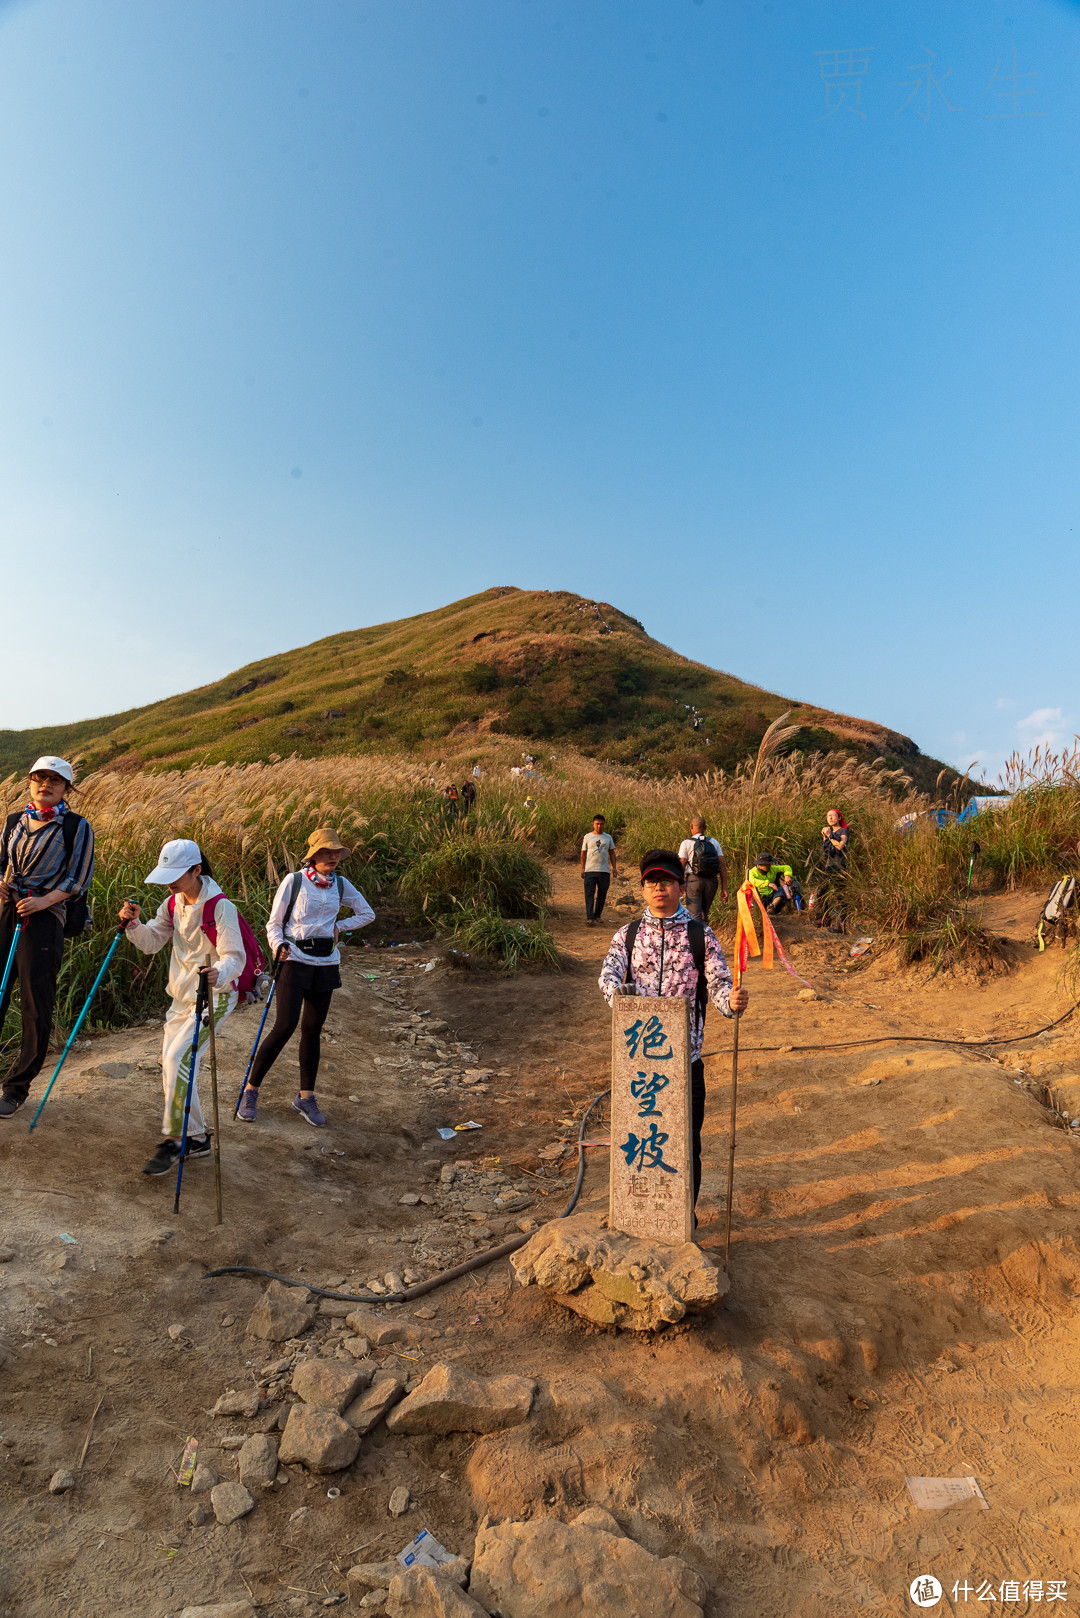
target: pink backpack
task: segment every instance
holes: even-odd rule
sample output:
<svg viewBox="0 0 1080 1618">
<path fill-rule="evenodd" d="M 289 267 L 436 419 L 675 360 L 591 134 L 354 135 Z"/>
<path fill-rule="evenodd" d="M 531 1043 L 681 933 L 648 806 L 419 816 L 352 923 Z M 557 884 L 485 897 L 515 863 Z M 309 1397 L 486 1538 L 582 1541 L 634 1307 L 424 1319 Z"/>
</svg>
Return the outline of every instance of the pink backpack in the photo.
<svg viewBox="0 0 1080 1618">
<path fill-rule="evenodd" d="M 238 909 L 237 913 L 245 954 L 245 963 L 237 984 L 238 991 L 241 1003 L 255 997 L 255 985 L 257 977 L 266 970 L 267 963 L 257 940 L 248 922 Z M 213 947 L 217 949 L 217 927 L 214 919 L 218 902 L 224 895 L 218 894 L 205 901 L 200 927 Z M 168 908 L 170 919 L 174 918 L 175 904 L 175 895 L 169 895 Z"/>
</svg>

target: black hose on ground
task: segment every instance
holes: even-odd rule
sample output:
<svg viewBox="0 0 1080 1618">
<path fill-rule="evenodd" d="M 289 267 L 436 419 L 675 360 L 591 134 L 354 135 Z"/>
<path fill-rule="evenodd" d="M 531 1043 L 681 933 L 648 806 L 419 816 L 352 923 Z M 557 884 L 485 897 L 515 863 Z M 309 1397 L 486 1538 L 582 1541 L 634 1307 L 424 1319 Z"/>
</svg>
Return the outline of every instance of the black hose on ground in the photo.
<svg viewBox="0 0 1080 1618">
<path fill-rule="evenodd" d="M 1033 1031 L 1015 1036 L 968 1040 L 941 1036 L 916 1036 L 897 1033 L 820 1045 L 740 1046 L 742 1052 L 812 1052 L 865 1046 L 882 1043 L 933 1043 L 957 1046 L 967 1049 L 1024 1042 L 1056 1027 L 1074 1013 L 1080 1005 L 1079 1000 L 1057 1019 Z M 703 1059 L 727 1054 L 723 1049 L 702 1053 Z"/>
<path fill-rule="evenodd" d="M 380 1295 L 365 1293 L 354 1295 L 312 1286 L 303 1280 L 251 1266 L 226 1266 L 205 1272 L 202 1279 L 234 1274 L 257 1276 L 305 1289 L 316 1296 L 344 1302 L 376 1304 L 401 1303 L 420 1297 L 434 1289 L 516 1251 L 531 1239 L 529 1234 L 523 1233 L 485 1252 L 476 1255 L 458 1266 L 398 1292 Z M 599 1103 L 610 1094 L 610 1087 L 595 1097 L 584 1113 L 579 1128 L 577 1177 L 571 1197 L 559 1217 L 564 1219 L 572 1212 L 580 1196 L 585 1172 L 585 1148 L 584 1133 L 588 1119 Z"/>
</svg>

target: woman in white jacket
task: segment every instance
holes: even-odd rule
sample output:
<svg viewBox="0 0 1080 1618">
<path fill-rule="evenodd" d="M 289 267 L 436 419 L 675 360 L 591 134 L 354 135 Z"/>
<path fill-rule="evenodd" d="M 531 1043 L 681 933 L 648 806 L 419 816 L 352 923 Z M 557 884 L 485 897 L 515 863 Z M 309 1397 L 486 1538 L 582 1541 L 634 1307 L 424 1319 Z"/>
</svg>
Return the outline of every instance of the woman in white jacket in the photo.
<svg viewBox="0 0 1080 1618">
<path fill-rule="evenodd" d="M 299 1024 L 300 1088 L 291 1108 L 316 1128 L 326 1124 L 314 1095 L 321 1052 L 321 1033 L 335 988 L 341 987 L 338 933 L 368 925 L 375 915 L 362 894 L 348 880 L 337 875 L 337 866 L 350 852 L 332 829 L 323 827 L 311 834 L 302 870 L 287 875 L 278 888 L 266 928 L 274 960 L 280 962 L 275 992 L 276 1016 L 273 1029 L 259 1049 L 247 1083 L 241 1095 L 236 1116 L 242 1121 L 255 1121 L 259 1086 Z M 338 921 L 343 906 L 352 913 Z"/>
<path fill-rule="evenodd" d="M 196 842 L 178 838 L 163 845 L 157 866 L 145 879 L 148 885 L 168 885 L 169 893 L 151 920 L 142 924 L 140 907 L 129 901 L 120 908 L 120 920 L 128 924 L 126 937 L 143 952 L 151 955 L 172 942 L 168 988 L 171 1004 L 165 1018 L 162 1059 L 162 1077 L 165 1101 L 161 1144 L 142 1172 L 150 1176 L 167 1174 L 176 1164 L 179 1156 L 195 1029 L 194 1020 L 200 973 L 208 955 L 212 963 L 207 973 L 215 1030 L 237 1004 L 237 983 L 245 964 L 245 949 L 235 905 L 223 896 Z M 186 1156 L 207 1157 L 212 1151 L 198 1096 L 197 1077 L 200 1058 L 209 1037 L 209 1027 L 204 1021 L 196 1049 Z M 204 905 L 216 897 L 212 923 L 206 923 L 215 935 L 213 942 L 204 927 Z"/>
</svg>

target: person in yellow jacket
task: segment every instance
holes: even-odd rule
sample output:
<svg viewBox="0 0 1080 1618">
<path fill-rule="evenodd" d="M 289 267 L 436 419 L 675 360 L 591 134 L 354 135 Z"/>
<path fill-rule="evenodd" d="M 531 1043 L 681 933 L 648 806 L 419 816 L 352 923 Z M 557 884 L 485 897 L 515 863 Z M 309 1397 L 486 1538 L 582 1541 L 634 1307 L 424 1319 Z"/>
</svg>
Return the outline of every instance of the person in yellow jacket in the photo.
<svg viewBox="0 0 1080 1618">
<path fill-rule="evenodd" d="M 761 852 L 748 874 L 748 879 L 757 891 L 766 910 L 775 914 L 793 900 L 794 892 L 792 867 L 787 864 L 775 862 L 770 852 Z"/>
<path fill-rule="evenodd" d="M 188 1158 L 210 1156 L 212 1148 L 198 1097 L 197 1076 L 200 1057 L 210 1035 L 204 1023 L 195 1054 L 195 1074 L 191 1075 L 195 1012 L 200 973 L 208 955 L 211 961 L 208 977 L 215 1031 L 232 1011 L 238 1000 L 237 982 L 245 966 L 245 949 L 235 905 L 222 894 L 198 845 L 189 839 L 175 839 L 163 845 L 157 866 L 145 878 L 148 885 L 166 885 L 170 892 L 151 920 L 142 923 L 140 906 L 128 901 L 120 908 L 120 921 L 128 923 L 126 938 L 144 953 L 153 954 L 172 942 L 168 989 L 172 1001 L 165 1019 L 162 1058 L 162 1079 L 165 1099 L 161 1145 L 142 1171 L 149 1176 L 165 1175 L 177 1165 L 190 1074 L 192 1092 L 187 1145 Z M 212 919 L 204 923 L 204 905 L 214 899 Z"/>
</svg>

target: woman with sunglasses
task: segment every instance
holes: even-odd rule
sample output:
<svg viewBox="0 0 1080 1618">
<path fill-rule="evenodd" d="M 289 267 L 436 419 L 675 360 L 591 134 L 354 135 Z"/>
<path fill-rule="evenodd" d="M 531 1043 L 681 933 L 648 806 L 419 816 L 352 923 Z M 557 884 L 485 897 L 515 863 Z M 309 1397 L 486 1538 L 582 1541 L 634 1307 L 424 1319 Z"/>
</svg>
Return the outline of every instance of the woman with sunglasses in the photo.
<svg viewBox="0 0 1080 1618">
<path fill-rule="evenodd" d="M 22 926 L 0 1008 L 1 1029 L 16 980 L 19 986 L 22 1028 L 20 1055 L 0 1094 L 0 1118 L 12 1117 L 23 1104 L 47 1056 L 69 912 L 89 891 L 94 867 L 94 835 L 89 823 L 70 808 L 67 800 L 73 785 L 72 764 L 59 757 L 44 756 L 30 770 L 28 802 L 22 810 L 8 817 L 0 839 L 0 973 L 8 961 L 17 927 Z"/>
</svg>

